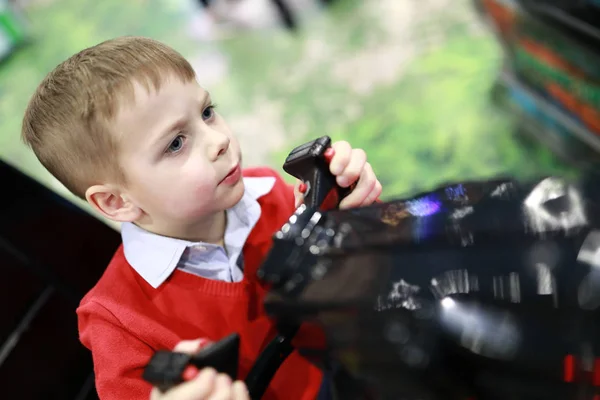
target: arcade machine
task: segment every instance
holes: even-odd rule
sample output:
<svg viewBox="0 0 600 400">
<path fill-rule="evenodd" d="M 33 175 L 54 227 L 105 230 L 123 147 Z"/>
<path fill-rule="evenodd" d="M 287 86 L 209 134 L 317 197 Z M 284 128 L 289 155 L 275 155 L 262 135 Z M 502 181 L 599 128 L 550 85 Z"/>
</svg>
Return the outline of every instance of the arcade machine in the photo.
<svg viewBox="0 0 600 400">
<path fill-rule="evenodd" d="M 3 399 L 37 400 L 42 399 L 89 400 L 98 399 L 95 391 L 92 361 L 89 352 L 79 343 L 75 310 L 81 298 L 98 280 L 120 242 L 120 234 L 102 222 L 10 165 L 0 161 L 0 180 L 2 187 L 0 202 L 0 384 Z"/>
<path fill-rule="evenodd" d="M 504 51 L 505 61 L 494 91 L 494 97 L 498 104 L 517 115 L 521 132 L 548 146 L 558 155 L 578 166 L 588 167 L 597 164 L 600 150 L 600 99 L 600 2 L 593 0 L 474 0 L 475 5 L 494 32 Z"/>
<path fill-rule="evenodd" d="M 600 176 L 591 171 L 572 181 L 550 176 L 521 183 L 510 178 L 450 184 L 406 198 L 343 211 L 323 206 L 337 189 L 321 158 L 329 139 L 325 137 L 294 149 L 283 168 L 305 182 L 311 189 L 305 203 L 274 236 L 273 246 L 258 275 L 271 286 L 263 307 L 277 325 L 279 333 L 265 349 L 246 378 L 237 376 L 237 340 L 235 333 L 193 355 L 159 350 L 145 368 L 144 378 L 165 390 L 183 381 L 183 372 L 189 364 L 199 367 L 212 366 L 236 378 L 246 379 L 252 400 L 261 400 L 270 379 L 292 351 L 297 351 L 333 375 L 333 399 L 354 400 L 378 399 L 481 400 L 597 400 L 600 394 Z M 325 341 L 295 349 L 291 345 L 300 325 L 307 323 L 320 328 Z"/>
</svg>

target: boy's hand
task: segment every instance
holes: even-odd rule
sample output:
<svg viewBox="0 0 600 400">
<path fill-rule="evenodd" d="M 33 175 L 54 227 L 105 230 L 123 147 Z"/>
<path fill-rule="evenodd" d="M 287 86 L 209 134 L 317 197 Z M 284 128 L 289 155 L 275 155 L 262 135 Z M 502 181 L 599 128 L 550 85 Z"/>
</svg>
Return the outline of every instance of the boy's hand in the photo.
<svg viewBox="0 0 600 400">
<path fill-rule="evenodd" d="M 227 375 L 218 373 L 212 368 L 204 368 L 195 377 L 163 393 L 156 388 L 152 389 L 150 400 L 249 400 L 248 392 L 244 383 L 240 381 L 232 382 L 231 378 Z M 209 344 L 205 341 L 198 340 L 194 341 L 182 341 L 175 347 L 174 351 L 186 353 L 193 353 L 199 351 L 204 345 Z"/>
<path fill-rule="evenodd" d="M 369 205 L 375 202 L 382 192 L 382 186 L 376 177 L 371 166 L 367 161 L 366 153 L 361 149 L 353 149 L 347 141 L 340 141 L 332 144 L 332 147 L 326 151 L 325 156 L 329 162 L 330 172 L 335 176 L 338 185 L 345 188 L 351 186 L 356 182 L 356 186 L 352 192 L 345 198 L 341 202 L 339 208 L 342 209 Z M 303 201 L 303 197 L 302 182 L 298 182 L 295 187 L 296 206 L 299 206 Z"/>
</svg>

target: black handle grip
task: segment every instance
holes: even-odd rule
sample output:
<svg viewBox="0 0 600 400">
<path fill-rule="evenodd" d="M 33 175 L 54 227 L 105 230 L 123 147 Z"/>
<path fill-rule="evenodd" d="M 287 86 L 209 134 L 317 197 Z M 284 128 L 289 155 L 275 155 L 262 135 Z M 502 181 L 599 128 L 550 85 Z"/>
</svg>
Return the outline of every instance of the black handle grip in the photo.
<svg viewBox="0 0 600 400">
<path fill-rule="evenodd" d="M 238 334 L 232 334 L 219 341 L 212 344 L 204 348 L 195 354 L 189 354 L 167 351 L 159 351 L 155 353 L 148 364 L 145 368 L 143 374 L 143 379 L 157 387 L 162 391 L 166 391 L 172 387 L 183 382 L 183 376 L 185 369 L 189 366 L 194 366 L 200 369 L 208 367 L 212 367 L 219 372 L 229 375 L 233 380 L 237 380 L 238 368 L 239 347 L 240 339 Z"/>
<path fill-rule="evenodd" d="M 250 400 L 258 400 L 262 398 L 272 379 L 281 365 L 294 350 L 291 342 L 297 330 L 296 326 L 291 331 L 286 334 L 278 334 L 265 348 L 260 354 L 245 380 L 249 393 Z"/>
<path fill-rule="evenodd" d="M 341 200 L 351 192 L 352 188 L 343 188 L 336 184 L 336 177 L 329 170 L 329 166 L 324 156 L 325 151 L 331 146 L 331 139 L 327 136 L 323 136 L 317 139 L 299 146 L 292 150 L 286 159 L 283 166 L 284 171 L 297 178 L 307 185 L 307 189 L 304 200 L 305 205 L 310 208 L 336 208 Z M 330 194 L 336 195 L 332 205 L 328 200 L 326 205 L 325 201 Z M 332 193 L 332 189 L 337 192 Z"/>
</svg>

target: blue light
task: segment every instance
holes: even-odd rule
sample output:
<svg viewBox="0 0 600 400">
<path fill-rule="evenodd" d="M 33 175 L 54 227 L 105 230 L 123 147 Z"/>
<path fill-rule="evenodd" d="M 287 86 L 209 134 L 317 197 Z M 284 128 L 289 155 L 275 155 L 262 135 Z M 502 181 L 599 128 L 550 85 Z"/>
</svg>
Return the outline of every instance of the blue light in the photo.
<svg viewBox="0 0 600 400">
<path fill-rule="evenodd" d="M 450 187 L 445 188 L 445 193 L 449 200 L 453 201 L 457 199 L 457 198 L 461 198 L 466 196 L 466 190 L 462 184 L 458 184 L 458 185 Z"/>
<path fill-rule="evenodd" d="M 409 201 L 406 203 L 407 209 L 411 214 L 418 217 L 422 217 L 432 215 L 436 213 L 440 210 L 441 206 L 439 202 L 434 200 L 427 197 Z"/>
</svg>

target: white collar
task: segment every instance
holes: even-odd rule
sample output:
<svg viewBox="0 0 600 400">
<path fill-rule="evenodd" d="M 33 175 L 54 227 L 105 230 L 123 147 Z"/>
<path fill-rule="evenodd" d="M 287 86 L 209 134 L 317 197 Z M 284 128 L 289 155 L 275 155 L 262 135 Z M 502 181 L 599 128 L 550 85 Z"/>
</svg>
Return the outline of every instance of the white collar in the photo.
<svg viewBox="0 0 600 400">
<path fill-rule="evenodd" d="M 187 247 L 199 245 L 201 243 L 161 236 L 147 231 L 132 223 L 123 223 L 121 230 L 125 258 L 138 274 L 144 278 L 152 287 L 157 288 L 168 278 L 177 267 L 183 253 Z M 271 191 L 275 183 L 275 177 L 244 177 L 245 192 L 242 200 L 231 209 L 236 212 L 227 214 L 232 217 L 241 215 L 252 203 L 256 203 L 257 199 L 265 195 Z"/>
</svg>

